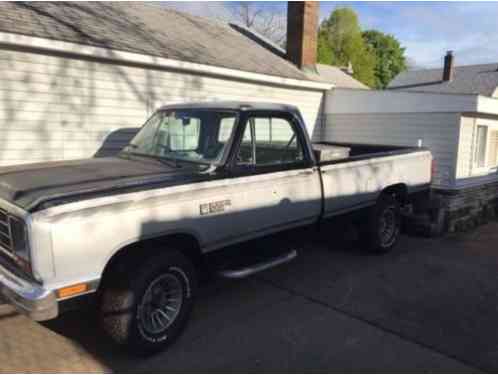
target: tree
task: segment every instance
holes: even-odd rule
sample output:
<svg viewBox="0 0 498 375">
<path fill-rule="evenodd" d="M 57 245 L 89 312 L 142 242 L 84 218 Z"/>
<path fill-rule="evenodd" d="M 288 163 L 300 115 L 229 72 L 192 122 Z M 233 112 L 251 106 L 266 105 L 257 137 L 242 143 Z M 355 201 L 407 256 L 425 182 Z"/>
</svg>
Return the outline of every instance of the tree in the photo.
<svg viewBox="0 0 498 375">
<path fill-rule="evenodd" d="M 342 66 L 347 66 L 351 62 L 353 69 L 353 75 L 356 79 L 373 88 L 375 84 L 374 67 L 375 69 L 375 56 L 372 50 L 367 47 L 363 39 L 361 30 L 356 13 L 351 8 L 338 8 L 333 11 L 328 19 L 324 20 L 320 26 L 318 37 L 318 62 L 331 65 Z"/>
<path fill-rule="evenodd" d="M 324 64 L 331 65 L 333 60 L 333 55 L 332 48 L 328 40 L 327 31 L 323 28 L 321 26 L 318 32 L 317 45 L 317 61 Z"/>
<path fill-rule="evenodd" d="M 238 2 L 227 2 L 226 4 L 231 14 L 230 21 L 234 21 L 250 29 L 252 29 L 275 43 L 281 46 L 285 45 L 286 35 L 286 16 L 285 12 L 269 5 L 262 5 L 256 2 L 244 1 Z"/>
<path fill-rule="evenodd" d="M 369 30 L 362 33 L 363 38 L 367 46 L 375 55 L 375 87 L 381 89 L 385 88 L 392 79 L 401 72 L 407 69 L 407 61 L 404 55 L 405 50 L 394 36 L 386 34 L 376 30 Z"/>
</svg>

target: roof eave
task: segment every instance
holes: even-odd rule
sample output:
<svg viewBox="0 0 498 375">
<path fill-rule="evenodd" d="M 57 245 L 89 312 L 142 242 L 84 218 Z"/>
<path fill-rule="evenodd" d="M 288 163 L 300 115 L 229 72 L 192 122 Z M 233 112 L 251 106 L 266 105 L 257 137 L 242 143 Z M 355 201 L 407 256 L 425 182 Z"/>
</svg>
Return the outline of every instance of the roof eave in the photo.
<svg viewBox="0 0 498 375">
<path fill-rule="evenodd" d="M 65 54 L 84 57 L 136 65 L 140 65 L 174 70 L 229 78 L 255 82 L 262 82 L 282 86 L 314 90 L 329 90 L 335 85 L 306 80 L 299 80 L 295 79 L 237 70 L 228 68 L 207 65 L 176 60 L 155 56 L 146 55 L 112 49 L 43 38 L 4 32 L 0 32 L 0 46 L 15 49 L 20 47 L 50 53 Z"/>
</svg>

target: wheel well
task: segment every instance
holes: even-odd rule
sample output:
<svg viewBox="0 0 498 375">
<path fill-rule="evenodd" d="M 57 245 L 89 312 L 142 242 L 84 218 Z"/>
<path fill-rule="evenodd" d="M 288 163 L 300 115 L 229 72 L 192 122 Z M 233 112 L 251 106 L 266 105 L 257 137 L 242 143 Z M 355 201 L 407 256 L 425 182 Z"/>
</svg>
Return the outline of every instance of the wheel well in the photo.
<svg viewBox="0 0 498 375">
<path fill-rule="evenodd" d="M 168 248 L 176 250 L 181 252 L 191 260 L 195 268 L 199 271 L 203 265 L 203 259 L 199 243 L 195 237 L 189 234 L 178 233 L 180 234 L 172 234 L 154 238 L 142 240 L 128 245 L 117 251 L 107 263 L 104 269 L 101 280 L 101 285 L 103 285 L 109 275 L 115 271 L 121 272 L 134 265 L 138 264 L 148 257 L 155 254 L 159 251 L 168 251 Z"/>
<path fill-rule="evenodd" d="M 380 194 L 384 194 L 393 195 L 395 198 L 402 206 L 406 204 L 408 200 L 408 190 L 406 185 L 399 183 L 401 184 L 397 184 L 386 187 Z"/>
</svg>

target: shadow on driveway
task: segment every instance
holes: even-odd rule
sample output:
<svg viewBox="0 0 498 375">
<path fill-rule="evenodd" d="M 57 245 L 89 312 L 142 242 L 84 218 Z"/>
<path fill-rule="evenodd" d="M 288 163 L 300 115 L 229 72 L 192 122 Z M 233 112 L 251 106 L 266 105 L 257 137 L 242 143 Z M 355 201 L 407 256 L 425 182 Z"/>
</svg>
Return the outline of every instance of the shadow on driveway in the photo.
<svg viewBox="0 0 498 375">
<path fill-rule="evenodd" d="M 294 262 L 241 281 L 212 281 L 203 287 L 190 324 L 181 338 L 168 351 L 146 359 L 133 358 L 116 349 L 97 331 L 91 312 L 69 313 L 57 320 L 39 325 L 21 317 L 0 320 L 0 335 L 4 334 L 9 321 L 21 327 L 27 326 L 36 334 L 33 340 L 43 340 L 43 345 L 38 345 L 45 359 L 55 355 L 54 368 L 70 371 L 74 368 L 63 364 L 78 363 L 87 371 L 152 372 L 362 372 L 472 372 L 478 370 L 498 371 L 498 252 L 495 245 L 498 241 L 498 224 L 494 223 L 479 228 L 476 232 L 439 239 L 428 239 L 403 237 L 396 252 L 382 256 L 370 255 L 358 250 L 358 245 L 347 227 L 335 227 L 319 237 L 309 231 L 295 231 L 288 241 L 302 249 Z M 0 369 L 13 369 L 6 362 L 13 360 L 0 354 Z M 24 330 L 17 337 L 11 332 L 9 340 L 20 340 Z M 66 359 L 54 354 L 66 350 Z M 51 368 L 48 361 L 44 366 L 34 368 Z"/>
</svg>

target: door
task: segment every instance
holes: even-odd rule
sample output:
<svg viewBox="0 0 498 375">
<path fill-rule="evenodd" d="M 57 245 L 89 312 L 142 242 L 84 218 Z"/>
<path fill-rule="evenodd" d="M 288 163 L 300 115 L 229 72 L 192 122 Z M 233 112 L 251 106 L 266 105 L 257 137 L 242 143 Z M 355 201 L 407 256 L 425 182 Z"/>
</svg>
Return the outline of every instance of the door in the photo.
<svg viewBox="0 0 498 375">
<path fill-rule="evenodd" d="M 240 183 L 245 207 L 244 224 L 248 231 L 255 233 L 270 232 L 295 226 L 311 223 L 319 216 L 321 208 L 321 190 L 320 177 L 304 147 L 304 140 L 292 118 L 285 115 L 255 114 L 246 118 L 242 135 L 233 165 L 233 177 Z"/>
</svg>

